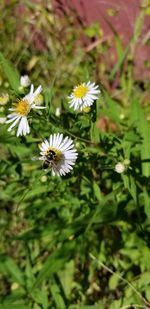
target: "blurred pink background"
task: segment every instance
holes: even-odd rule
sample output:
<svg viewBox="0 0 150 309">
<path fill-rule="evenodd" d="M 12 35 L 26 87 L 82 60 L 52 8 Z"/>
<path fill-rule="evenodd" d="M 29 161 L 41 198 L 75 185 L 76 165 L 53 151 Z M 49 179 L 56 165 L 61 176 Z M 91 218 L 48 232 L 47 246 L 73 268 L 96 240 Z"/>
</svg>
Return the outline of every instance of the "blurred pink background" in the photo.
<svg viewBox="0 0 150 309">
<path fill-rule="evenodd" d="M 70 16 L 75 13 L 76 15 L 80 17 L 80 22 L 85 26 L 92 24 L 94 22 L 99 22 L 104 33 L 103 39 L 109 42 L 111 46 L 109 50 L 109 55 L 106 55 L 106 62 L 110 62 L 110 65 L 114 65 L 117 59 L 116 54 L 115 44 L 113 39 L 114 35 L 111 26 L 118 33 L 122 40 L 124 48 L 126 47 L 130 39 L 133 35 L 136 21 L 142 9 L 146 9 L 146 5 L 142 4 L 142 1 L 138 0 L 91 0 L 54 0 L 53 3 L 55 10 L 59 16 L 63 17 L 64 13 Z M 134 55 L 134 77 L 139 80 L 144 79 L 150 79 L 150 71 L 147 65 L 149 60 L 150 50 L 149 39 L 147 39 L 148 35 L 148 31 L 150 31 L 150 16 L 145 14 L 144 21 L 142 28 L 142 32 L 136 44 Z M 85 44 L 85 38 L 82 38 L 84 46 L 89 44 L 87 41 Z M 77 16 L 77 23 L 75 24 L 76 28 L 79 21 L 79 18 Z"/>
</svg>

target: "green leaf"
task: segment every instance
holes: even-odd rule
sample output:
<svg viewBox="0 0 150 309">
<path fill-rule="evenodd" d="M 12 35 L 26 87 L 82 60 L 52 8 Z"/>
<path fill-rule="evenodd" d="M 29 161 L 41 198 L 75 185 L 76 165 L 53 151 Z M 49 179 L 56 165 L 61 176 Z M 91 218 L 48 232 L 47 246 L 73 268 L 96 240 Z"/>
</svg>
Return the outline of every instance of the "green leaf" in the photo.
<svg viewBox="0 0 150 309">
<path fill-rule="evenodd" d="M 97 200 L 101 202 L 103 197 L 102 196 L 100 188 L 96 182 L 94 180 L 93 182 L 93 188 L 94 194 Z"/>
<path fill-rule="evenodd" d="M 32 267 L 30 261 L 29 257 L 28 256 L 26 263 L 25 273 L 26 277 L 26 284 L 28 289 L 30 290 L 30 289 L 33 285 L 35 281 L 35 276 L 34 276 Z"/>
<path fill-rule="evenodd" d="M 8 303 L 10 304 L 0 304 L 0 309 L 31 309 L 31 308 L 25 305 L 19 304 L 14 304 Z"/>
<path fill-rule="evenodd" d="M 133 39 L 131 39 L 125 49 L 121 56 L 119 58 L 117 62 L 111 72 L 110 76 L 110 80 L 112 81 L 116 74 L 120 69 L 129 51 L 132 40 Z"/>
<path fill-rule="evenodd" d="M 116 290 L 119 280 L 119 278 L 115 275 L 117 274 L 114 274 L 110 277 L 109 282 L 109 289 L 112 290 Z"/>
<path fill-rule="evenodd" d="M 41 282 L 49 277 L 50 277 L 55 273 L 61 269 L 63 269 L 65 264 L 69 259 L 73 248 L 74 248 L 74 243 L 73 241 L 64 245 L 59 249 L 53 253 L 48 257 L 41 270 L 33 286 L 33 288 L 37 287 Z"/>
<path fill-rule="evenodd" d="M 61 291 L 59 287 L 54 279 L 54 277 L 50 285 L 50 287 L 51 293 L 55 302 L 56 306 L 57 309 L 65 309 L 66 307 L 63 299 L 61 295 Z"/>
<path fill-rule="evenodd" d="M 17 93 L 20 85 L 20 80 L 19 75 L 17 71 L 18 70 L 15 70 L 11 64 L 4 56 L 0 51 L 0 62 L 3 68 L 5 74 L 10 84 L 10 85 L 14 91 L 15 90 Z"/>
<path fill-rule="evenodd" d="M 137 130 L 140 134 L 142 138 L 141 145 L 140 150 L 141 148 L 140 154 L 141 152 L 142 167 L 142 171 L 144 176 L 149 177 L 150 175 L 150 148 L 149 137 L 150 127 L 150 123 L 147 122 L 146 116 L 144 111 L 140 105 L 137 99 L 134 99 L 132 102 L 131 107 L 130 120 L 132 125 L 134 125 L 137 129 Z"/>
<path fill-rule="evenodd" d="M 106 103 L 106 108 L 105 108 L 101 111 L 107 116 L 114 121 L 118 123 L 120 123 L 120 119 L 119 116 L 121 112 L 120 105 L 119 107 L 118 103 L 113 100 L 107 92 L 103 90 L 104 98 L 104 99 Z"/>
<path fill-rule="evenodd" d="M 143 174 L 144 176 L 149 177 L 150 175 L 150 146 L 149 137 L 150 129 L 150 125 L 146 119 L 145 115 L 143 110 L 141 109 L 140 113 L 140 117 L 139 121 L 140 131 L 143 138 L 141 149 L 142 168 Z"/>
<path fill-rule="evenodd" d="M 92 305 L 90 306 L 82 306 L 78 308 L 81 309 L 98 309 L 98 306 L 97 308 L 94 304 L 94 306 Z"/>
<path fill-rule="evenodd" d="M 64 270 L 61 271 L 60 270 L 58 275 L 65 294 L 68 299 L 70 297 L 71 289 L 72 291 L 72 286 L 74 278 L 75 266 L 74 260 L 72 260 L 67 263 L 66 264 Z"/>
<path fill-rule="evenodd" d="M 120 58 L 121 60 L 121 58 L 123 54 L 124 50 L 121 38 L 118 34 L 119 33 L 115 33 L 114 37 L 115 41 L 116 48 L 119 60 Z"/>
<path fill-rule="evenodd" d="M 150 197 L 145 187 L 143 191 L 144 197 L 144 207 L 145 213 L 147 216 L 149 220 L 150 218 Z"/>
<path fill-rule="evenodd" d="M 41 305 L 42 305 L 43 309 L 47 309 L 48 307 L 48 298 L 46 292 L 43 290 L 41 290 L 37 288 L 35 289 L 31 292 L 31 295 L 35 302 Z"/>
<path fill-rule="evenodd" d="M 4 256 L 0 256 L 0 268 L 1 266 L 5 269 L 3 270 L 7 272 L 12 276 L 13 280 L 14 280 L 20 284 L 22 286 L 24 286 L 24 277 L 21 271 L 13 259 L 9 257 Z"/>
<path fill-rule="evenodd" d="M 136 205 L 137 203 L 137 190 L 134 179 L 130 174 L 130 176 L 128 175 L 123 175 L 122 173 L 122 178 L 124 183 L 125 189 L 126 187 L 129 191 L 135 203 Z"/>
</svg>

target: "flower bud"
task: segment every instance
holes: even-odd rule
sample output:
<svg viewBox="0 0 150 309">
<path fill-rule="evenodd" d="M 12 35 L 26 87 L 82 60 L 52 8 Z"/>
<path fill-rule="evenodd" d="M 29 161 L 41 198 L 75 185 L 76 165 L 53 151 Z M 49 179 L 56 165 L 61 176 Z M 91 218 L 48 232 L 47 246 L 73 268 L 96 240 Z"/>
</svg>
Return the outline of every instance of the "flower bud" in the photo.
<svg viewBox="0 0 150 309">
<path fill-rule="evenodd" d="M 0 105 L 6 105 L 8 103 L 9 99 L 9 95 L 7 93 L 5 94 L 0 95 Z"/>
<path fill-rule="evenodd" d="M 118 162 L 115 166 L 115 171 L 118 173 L 123 173 L 125 170 L 125 166 L 122 162 Z"/>
<path fill-rule="evenodd" d="M 23 75 L 25 76 L 21 76 L 20 81 L 20 85 L 23 87 L 28 87 L 31 83 L 30 79 L 29 79 L 28 75 Z"/>
</svg>

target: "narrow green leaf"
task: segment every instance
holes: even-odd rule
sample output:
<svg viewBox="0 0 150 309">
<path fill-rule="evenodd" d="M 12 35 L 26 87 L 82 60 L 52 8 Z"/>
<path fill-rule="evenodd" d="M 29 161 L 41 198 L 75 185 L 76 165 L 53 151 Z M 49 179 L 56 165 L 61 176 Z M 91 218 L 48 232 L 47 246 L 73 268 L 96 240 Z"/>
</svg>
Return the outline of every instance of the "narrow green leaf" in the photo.
<svg viewBox="0 0 150 309">
<path fill-rule="evenodd" d="M 111 72 L 110 76 L 110 80 L 112 81 L 116 74 L 120 69 L 129 51 L 132 41 L 132 39 L 131 39 L 126 47 L 124 51 L 118 60 Z"/>
<path fill-rule="evenodd" d="M 122 178 L 124 183 L 125 189 L 126 187 L 129 191 L 135 203 L 136 205 L 137 203 L 137 190 L 133 177 L 130 175 L 131 176 L 125 175 L 122 174 Z"/>
<path fill-rule="evenodd" d="M 92 305 L 90 306 L 82 306 L 78 308 L 81 309 L 98 309 L 98 306 L 97 308 L 94 304 L 94 306 Z"/>
<path fill-rule="evenodd" d="M 142 164 L 142 171 L 144 176 L 149 177 L 150 175 L 150 145 L 149 141 L 150 123 L 147 121 L 145 113 L 138 101 L 139 100 L 135 99 L 132 102 L 131 107 L 130 120 L 132 125 L 134 125 L 139 133 L 142 139 L 141 141 L 141 145 L 140 149 Z"/>
<path fill-rule="evenodd" d="M 20 85 L 19 76 L 19 75 L 16 69 L 14 69 L 10 62 L 6 59 L 2 53 L 0 51 L 0 63 L 2 66 L 5 74 L 10 84 L 10 85 L 14 91 L 15 90 L 17 93 Z"/>
<path fill-rule="evenodd" d="M 102 196 L 100 188 L 96 182 L 94 180 L 93 182 L 93 188 L 94 194 L 97 200 L 101 202 L 103 197 Z"/>
<path fill-rule="evenodd" d="M 57 309 L 65 309 L 66 307 L 63 299 L 61 295 L 61 292 L 59 287 L 54 279 L 54 277 L 50 285 L 50 287 L 51 293 L 55 302 L 56 306 Z"/>
<path fill-rule="evenodd" d="M 142 167 L 143 175 L 147 177 L 149 177 L 150 175 L 150 146 L 149 137 L 150 129 L 150 125 L 146 119 L 145 115 L 143 110 L 141 108 L 140 113 L 139 125 L 141 134 L 143 138 L 141 149 L 141 153 Z"/>
<path fill-rule="evenodd" d="M 150 218 L 150 197 L 145 187 L 143 191 L 144 197 L 144 207 L 145 213 L 147 216 L 149 220 Z"/>
<path fill-rule="evenodd" d="M 67 263 L 66 264 L 64 270 L 60 271 L 59 272 L 58 274 L 60 282 L 61 282 L 62 287 L 65 294 L 66 298 L 69 298 L 71 294 L 70 294 L 72 289 L 74 278 L 75 267 L 75 263 L 74 260 L 72 260 Z"/>
<path fill-rule="evenodd" d="M 121 58 L 124 52 L 124 50 L 121 38 L 120 37 L 118 34 L 119 33 L 115 33 L 114 37 L 115 41 L 116 48 L 119 60 Z"/>
<path fill-rule="evenodd" d="M 64 267 L 65 263 L 69 260 L 71 254 L 74 247 L 74 243 L 73 241 L 64 245 L 59 249 L 49 256 L 43 266 L 33 286 L 33 288 L 37 287 L 41 282 L 47 278 L 52 276 L 55 273 Z"/>
</svg>

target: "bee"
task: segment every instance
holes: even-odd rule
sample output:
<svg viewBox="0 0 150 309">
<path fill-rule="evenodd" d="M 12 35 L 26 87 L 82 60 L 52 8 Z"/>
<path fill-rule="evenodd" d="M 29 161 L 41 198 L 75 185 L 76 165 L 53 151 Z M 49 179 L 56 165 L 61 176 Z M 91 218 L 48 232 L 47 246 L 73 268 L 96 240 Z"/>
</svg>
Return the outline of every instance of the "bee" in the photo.
<svg viewBox="0 0 150 309">
<path fill-rule="evenodd" d="M 41 160 L 43 161 L 43 169 L 46 170 L 50 167 L 51 167 L 54 161 L 55 161 L 57 157 L 55 151 L 51 150 L 49 150 L 44 156 L 38 157 L 32 157 L 32 161 Z"/>
<path fill-rule="evenodd" d="M 45 156 L 43 164 L 43 169 L 45 169 L 45 170 L 49 168 L 52 164 L 53 162 L 56 158 L 56 154 L 53 150 L 49 150 Z"/>
</svg>

